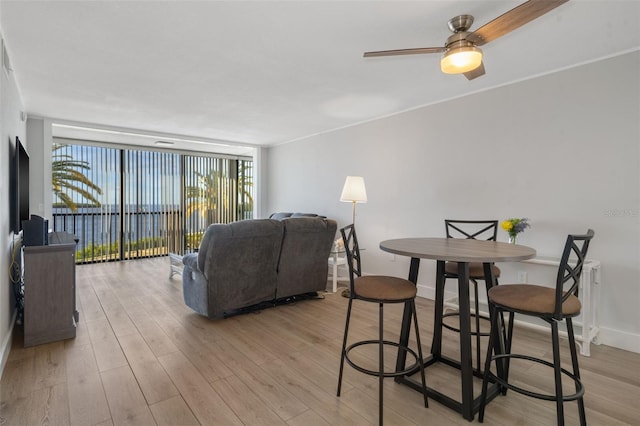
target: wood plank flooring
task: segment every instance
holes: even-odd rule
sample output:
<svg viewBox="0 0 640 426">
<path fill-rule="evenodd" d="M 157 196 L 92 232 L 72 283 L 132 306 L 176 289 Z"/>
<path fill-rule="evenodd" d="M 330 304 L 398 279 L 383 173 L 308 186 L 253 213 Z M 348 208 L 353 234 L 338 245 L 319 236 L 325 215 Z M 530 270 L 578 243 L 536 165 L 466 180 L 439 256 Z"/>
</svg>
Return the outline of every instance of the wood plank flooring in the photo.
<svg viewBox="0 0 640 426">
<path fill-rule="evenodd" d="M 79 323 L 76 338 L 24 349 L 20 327 L 16 328 L 14 344 L 0 383 L 0 425 L 306 425 L 359 425 L 378 424 L 378 379 L 361 374 L 346 365 L 341 398 L 336 397 L 339 357 L 347 300 L 338 294 L 326 294 L 324 300 L 311 300 L 220 320 L 210 320 L 196 314 L 183 304 L 180 276 L 169 279 L 169 258 L 77 266 Z M 587 419 L 590 425 L 640 425 L 640 355 L 604 346 L 592 346 L 592 357 L 579 357 L 586 394 Z M 469 423 L 456 413 L 434 401 L 425 409 L 420 394 L 387 378 L 385 382 L 384 420 L 387 425 L 465 425 Z M 555 405 L 509 392 L 488 404 L 485 420 L 486 425 L 555 425 Z M 376 337 L 377 306 L 357 301 L 353 310 L 350 341 Z M 552 390 L 552 374 L 543 366 L 513 363 L 512 379 L 540 389 Z M 517 328 L 514 349 L 550 358 L 550 339 L 542 333 Z M 427 382 L 458 399 L 460 373 L 448 367 L 434 366 L 427 369 Z M 418 299 L 418 312 L 424 352 L 428 353 L 432 334 L 433 301 Z M 385 334 L 389 340 L 397 340 L 401 314 L 401 306 L 385 308 Z M 447 355 L 457 357 L 457 335 L 446 330 L 443 348 Z M 576 402 L 565 404 L 567 424 L 579 424 Z M 363 350 L 359 355 L 361 361 L 375 366 L 377 354 Z M 395 353 L 384 354 L 390 369 L 394 366 Z M 476 394 L 480 391 L 480 381 L 474 385 Z M 562 354 L 568 363 L 568 349 Z"/>
</svg>

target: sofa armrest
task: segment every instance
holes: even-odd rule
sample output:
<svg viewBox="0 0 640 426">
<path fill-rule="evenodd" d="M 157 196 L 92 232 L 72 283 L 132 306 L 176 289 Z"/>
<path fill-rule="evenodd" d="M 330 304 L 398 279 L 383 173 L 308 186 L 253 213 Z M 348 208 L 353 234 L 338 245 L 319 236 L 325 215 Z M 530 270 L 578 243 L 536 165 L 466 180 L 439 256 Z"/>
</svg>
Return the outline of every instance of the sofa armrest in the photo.
<svg viewBox="0 0 640 426">
<path fill-rule="evenodd" d="M 193 270 L 197 271 L 198 269 L 198 253 L 190 253 L 185 255 L 184 254 L 182 261 L 184 265 L 189 267 Z"/>
</svg>

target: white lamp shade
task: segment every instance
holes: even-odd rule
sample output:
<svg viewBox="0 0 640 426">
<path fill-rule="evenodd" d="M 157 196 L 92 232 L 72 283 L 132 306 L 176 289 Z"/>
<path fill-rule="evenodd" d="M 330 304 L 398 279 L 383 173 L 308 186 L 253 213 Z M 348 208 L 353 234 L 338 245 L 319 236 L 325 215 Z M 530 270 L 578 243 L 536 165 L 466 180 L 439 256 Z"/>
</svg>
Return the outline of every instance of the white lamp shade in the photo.
<svg viewBox="0 0 640 426">
<path fill-rule="evenodd" d="M 347 176 L 345 182 L 340 199 L 340 201 L 345 202 L 350 202 L 367 203 L 367 197 L 365 185 L 363 177 L 357 176 Z"/>
</svg>

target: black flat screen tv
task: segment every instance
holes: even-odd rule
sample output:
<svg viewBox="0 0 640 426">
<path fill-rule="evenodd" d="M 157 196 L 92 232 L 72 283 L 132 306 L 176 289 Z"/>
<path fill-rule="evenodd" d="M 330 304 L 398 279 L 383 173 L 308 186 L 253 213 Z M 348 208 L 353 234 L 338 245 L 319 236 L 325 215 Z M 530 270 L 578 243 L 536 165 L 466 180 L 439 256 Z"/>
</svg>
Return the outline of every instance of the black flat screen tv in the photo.
<svg viewBox="0 0 640 426">
<path fill-rule="evenodd" d="M 14 159 L 13 188 L 14 190 L 12 196 L 13 201 L 12 212 L 12 224 L 14 233 L 18 234 L 21 229 L 21 224 L 23 220 L 29 220 L 29 156 L 23 145 L 18 137 L 16 137 L 16 145 Z"/>
</svg>

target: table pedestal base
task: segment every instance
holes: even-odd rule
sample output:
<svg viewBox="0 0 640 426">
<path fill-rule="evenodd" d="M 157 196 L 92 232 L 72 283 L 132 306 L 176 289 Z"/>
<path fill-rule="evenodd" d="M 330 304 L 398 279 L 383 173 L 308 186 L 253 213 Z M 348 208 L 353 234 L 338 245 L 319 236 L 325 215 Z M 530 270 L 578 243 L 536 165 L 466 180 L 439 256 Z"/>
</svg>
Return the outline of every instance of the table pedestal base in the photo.
<svg viewBox="0 0 640 426">
<path fill-rule="evenodd" d="M 471 403 L 470 410 L 466 409 L 465 404 L 426 385 L 426 393 L 429 398 L 453 410 L 463 414 L 463 417 L 467 420 L 472 421 L 480 408 L 481 395 L 473 399 Z M 447 357 L 441 357 L 437 359 L 431 355 L 424 360 L 425 374 L 427 368 L 438 363 L 444 364 L 453 368 L 460 369 L 460 363 Z M 407 375 L 398 377 L 394 380 L 398 383 L 404 384 L 417 391 L 422 393 L 422 383 L 413 379 L 410 376 L 420 371 L 416 369 Z M 487 391 L 487 403 L 503 392 L 499 384 L 492 382 Z M 482 380 L 482 372 L 478 370 L 474 370 L 474 376 Z M 427 376 L 427 384 L 428 382 L 428 374 Z"/>
</svg>

